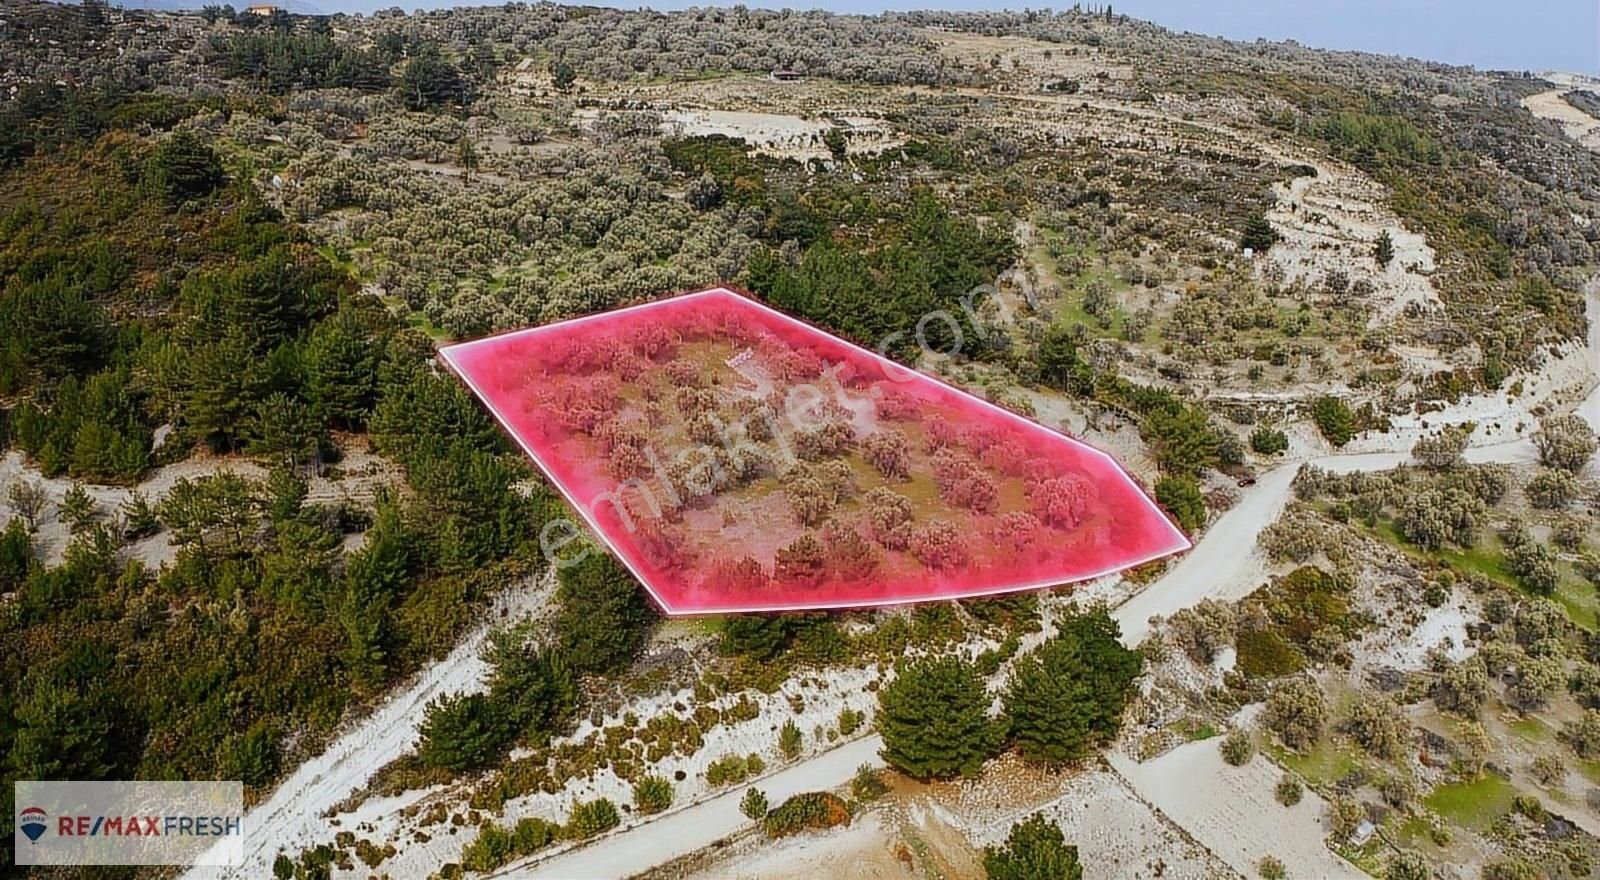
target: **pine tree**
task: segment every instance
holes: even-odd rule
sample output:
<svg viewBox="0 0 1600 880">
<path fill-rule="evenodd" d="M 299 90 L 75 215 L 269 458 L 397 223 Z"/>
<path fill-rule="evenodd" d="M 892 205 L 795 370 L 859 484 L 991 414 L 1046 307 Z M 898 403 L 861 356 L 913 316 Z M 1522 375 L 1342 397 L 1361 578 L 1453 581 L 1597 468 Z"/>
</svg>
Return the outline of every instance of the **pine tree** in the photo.
<svg viewBox="0 0 1600 880">
<path fill-rule="evenodd" d="M 348 640 L 342 661 L 359 684 L 370 687 L 380 682 L 387 668 L 392 638 L 390 614 L 394 602 L 408 579 L 413 559 L 415 538 L 407 527 L 400 509 L 391 501 L 385 500 L 379 503 L 373 527 L 368 530 L 366 545 L 347 562 L 340 619 Z"/>
<path fill-rule="evenodd" d="M 828 129 L 824 132 L 823 141 L 834 160 L 841 161 L 846 157 L 848 141 L 845 132 L 840 128 L 836 126 Z"/>
<path fill-rule="evenodd" d="M 988 715 L 990 700 L 983 681 L 973 665 L 956 657 L 941 657 L 902 664 L 895 679 L 881 690 L 878 723 L 884 742 L 882 754 L 888 763 L 909 775 L 921 779 L 975 774 L 998 747 L 1000 728 Z"/>
<path fill-rule="evenodd" d="M 292 469 L 298 467 L 301 463 L 316 457 L 318 449 L 318 427 L 308 406 L 282 393 L 274 393 L 259 403 L 247 427 L 247 450 L 252 454 L 269 458 L 275 466 Z"/>
<path fill-rule="evenodd" d="M 457 143 L 457 163 L 463 170 L 463 180 L 470 182 L 472 174 L 479 167 L 479 158 L 473 140 L 468 136 L 462 136 Z"/>
<path fill-rule="evenodd" d="M 1188 476 L 1171 475 L 1162 477 L 1156 484 L 1154 494 L 1157 501 L 1184 529 L 1192 532 L 1204 525 L 1206 517 L 1205 503 L 1199 487 L 1194 479 Z"/>
<path fill-rule="evenodd" d="M 155 534 L 160 529 L 160 522 L 154 509 L 144 492 L 133 491 L 118 508 L 123 520 L 123 536 L 128 539 L 135 540 Z"/>
<path fill-rule="evenodd" d="M 256 406 L 258 391 L 252 380 L 251 369 L 255 359 L 250 346 L 236 334 L 219 342 L 196 350 L 188 363 L 189 390 L 185 397 L 181 415 L 196 436 L 218 451 L 231 451 L 237 448 L 241 431 Z"/>
<path fill-rule="evenodd" d="M 1279 237 L 1269 221 L 1263 213 L 1258 212 L 1253 214 L 1248 218 L 1241 241 L 1241 247 L 1253 250 L 1257 254 L 1265 253 L 1278 241 Z"/>
<path fill-rule="evenodd" d="M 467 84 L 456 65 L 443 57 L 436 46 L 429 45 L 418 50 L 406 65 L 400 80 L 400 90 L 407 109 L 417 111 L 448 104 L 465 103 L 468 97 Z"/>
<path fill-rule="evenodd" d="M 576 81 L 577 73 L 573 65 L 563 58 L 559 58 L 551 63 L 552 83 L 556 89 L 564 92 L 570 89 Z"/>
<path fill-rule="evenodd" d="M 508 723 L 532 744 L 543 744 L 575 710 L 579 699 L 575 678 L 565 658 L 553 652 L 539 649 L 524 630 L 514 629 L 496 632 L 491 637 L 486 659 L 494 668 L 489 680 L 490 698 L 505 707 Z"/>
<path fill-rule="evenodd" d="M 97 514 L 97 505 L 82 484 L 74 483 L 64 495 L 60 504 L 61 517 L 68 522 L 71 531 L 75 533 L 85 528 L 92 523 Z"/>
<path fill-rule="evenodd" d="M 1142 670 L 1142 655 L 1123 647 L 1118 640 L 1119 628 L 1104 610 L 1075 615 L 1062 622 L 1057 635 L 1017 663 L 1003 703 L 1010 720 L 1010 734 L 1024 758 L 1056 765 L 1082 760 L 1095 745 L 1113 738 L 1120 727 L 1122 713 L 1132 694 L 1133 683 Z"/>
<path fill-rule="evenodd" d="M 146 167 L 145 180 L 155 191 L 172 204 L 179 204 L 208 195 L 220 187 L 224 181 L 223 169 L 215 151 L 192 133 L 178 132 L 161 143 L 152 155 Z"/>
<path fill-rule="evenodd" d="M 215 499 L 207 492 L 201 482 L 187 479 L 179 479 L 159 503 L 157 509 L 162 522 L 172 533 L 173 540 L 180 546 L 196 545 L 203 553 L 206 547 L 205 539 L 208 532 L 221 522 Z"/>
<path fill-rule="evenodd" d="M 982 860 L 988 880 L 1081 880 L 1082 870 L 1076 847 L 1067 845 L 1059 827 L 1041 814 L 1035 814 L 1012 827 L 1003 847 L 986 847 Z"/>
<path fill-rule="evenodd" d="M 753 788 L 747 789 L 740 802 L 740 810 L 748 818 L 758 821 L 762 820 L 767 814 L 769 805 L 768 799 L 760 789 Z"/>
<path fill-rule="evenodd" d="M 582 561 L 559 570 L 557 596 L 560 605 L 555 626 L 564 652 L 577 671 L 583 673 L 607 673 L 627 666 L 643 647 L 657 616 L 636 580 L 607 553 L 592 551 Z"/>
<path fill-rule="evenodd" d="M 1395 256 L 1393 240 L 1388 230 L 1383 230 L 1374 245 L 1374 258 L 1380 267 L 1387 268 Z"/>
<path fill-rule="evenodd" d="M 375 346 L 369 341 L 358 316 L 349 310 L 342 310 L 317 325 L 302 356 L 308 396 L 321 418 L 346 429 L 355 429 L 365 424 L 376 399 L 378 361 Z"/>
<path fill-rule="evenodd" d="M 0 592 L 12 592 L 20 586 L 32 567 L 32 554 L 30 537 L 21 517 L 13 517 L 7 524 L 5 529 L 0 532 Z"/>
<path fill-rule="evenodd" d="M 99 305 L 89 299 L 80 286 L 70 284 L 63 272 L 34 284 L 23 284 L 0 300 L 0 338 L 14 346 L 24 364 L 48 376 L 81 375 L 97 368 L 103 363 L 111 337 L 108 320 Z"/>
<path fill-rule="evenodd" d="M 803 736 L 798 726 L 790 718 L 780 730 L 779 741 L 780 752 L 787 758 L 793 759 L 798 756 L 803 746 Z"/>
<path fill-rule="evenodd" d="M 1312 418 L 1322 434 L 1336 449 L 1342 447 L 1355 437 L 1357 430 L 1355 414 L 1342 399 L 1329 395 L 1317 398 L 1312 407 Z"/>
<path fill-rule="evenodd" d="M 304 503 L 308 493 L 308 484 L 295 470 L 285 467 L 276 467 L 269 472 L 263 504 L 265 513 L 275 523 L 283 523 L 298 518 L 303 510 Z"/>
<path fill-rule="evenodd" d="M 459 772 L 482 767 L 498 756 L 509 741 L 509 727 L 500 706 L 481 694 L 455 695 L 438 698 L 428 703 L 419 731 L 418 757 L 424 765 Z"/>
</svg>

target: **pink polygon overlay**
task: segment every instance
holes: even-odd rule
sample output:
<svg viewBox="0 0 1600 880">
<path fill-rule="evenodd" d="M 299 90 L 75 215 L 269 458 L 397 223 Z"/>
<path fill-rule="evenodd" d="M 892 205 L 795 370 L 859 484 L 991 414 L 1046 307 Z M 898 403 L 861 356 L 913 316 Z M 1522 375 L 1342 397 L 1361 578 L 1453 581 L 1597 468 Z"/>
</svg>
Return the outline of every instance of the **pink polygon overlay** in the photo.
<svg viewBox="0 0 1600 880">
<path fill-rule="evenodd" d="M 1092 580 L 1186 550 L 1191 542 L 1111 455 L 1008 410 L 844 340 L 732 290 L 719 287 L 443 347 L 440 354 L 601 539 L 670 615 L 864 607 L 992 595 Z M 890 477 L 863 455 L 868 436 L 894 432 L 910 451 L 911 471 Z M 836 502 L 822 521 L 805 522 L 789 494 L 802 479 L 845 488 L 825 493 Z M 757 478 L 731 479 L 740 445 L 767 456 Z M 911 521 L 888 529 L 881 510 L 910 502 Z M 827 445 L 830 430 L 844 434 L 844 452 Z M 881 488 L 907 500 L 884 506 Z M 755 442 L 759 422 L 769 425 L 767 441 Z"/>
</svg>

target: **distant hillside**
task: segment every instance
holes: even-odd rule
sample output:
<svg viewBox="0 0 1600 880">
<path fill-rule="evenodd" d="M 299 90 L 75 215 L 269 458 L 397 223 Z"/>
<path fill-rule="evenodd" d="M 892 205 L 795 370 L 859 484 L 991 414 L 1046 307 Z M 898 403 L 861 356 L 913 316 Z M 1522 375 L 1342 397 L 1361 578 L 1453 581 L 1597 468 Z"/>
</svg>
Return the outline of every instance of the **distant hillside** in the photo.
<svg viewBox="0 0 1600 880">
<path fill-rule="evenodd" d="M 111 0 L 110 5 L 127 8 L 166 11 L 176 11 L 197 10 L 210 3 L 199 0 L 128 0 Z M 321 15 L 325 12 L 315 5 L 297 0 L 279 0 L 273 4 L 282 8 L 287 12 L 298 15 Z M 246 2 L 234 4 L 238 9 L 250 4 Z"/>
</svg>

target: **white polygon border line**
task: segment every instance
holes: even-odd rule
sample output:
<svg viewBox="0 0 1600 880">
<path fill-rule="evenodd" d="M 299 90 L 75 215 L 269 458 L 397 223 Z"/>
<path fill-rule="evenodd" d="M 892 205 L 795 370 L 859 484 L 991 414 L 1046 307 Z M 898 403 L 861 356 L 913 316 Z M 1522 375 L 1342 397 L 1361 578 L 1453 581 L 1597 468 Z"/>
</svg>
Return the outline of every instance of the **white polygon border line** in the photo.
<svg viewBox="0 0 1600 880">
<path fill-rule="evenodd" d="M 1092 445 L 999 406 L 938 377 L 895 362 L 878 353 L 762 303 L 753 296 L 722 285 L 547 324 L 507 332 L 440 347 L 439 354 L 453 374 L 463 380 L 522 451 L 529 456 L 607 548 L 622 562 L 668 616 L 750 613 L 778 613 L 817 610 L 868 608 L 993 596 L 1087 582 L 1191 549 L 1194 544 L 1114 457 Z M 874 601 L 828 601 L 762 606 L 697 607 L 677 610 L 661 596 L 596 519 L 544 460 L 525 440 L 473 378 L 454 358 L 455 353 L 478 345 L 542 333 L 678 301 L 719 295 L 735 298 L 790 324 L 825 336 L 859 352 L 882 367 L 886 376 L 894 369 L 944 387 L 1036 432 L 1041 432 L 1054 441 L 1063 441 L 1103 459 L 1167 526 L 1176 543 L 1139 558 L 1123 562 L 1089 574 L 1014 585 L 995 585 L 963 592 L 888 598 Z"/>
</svg>

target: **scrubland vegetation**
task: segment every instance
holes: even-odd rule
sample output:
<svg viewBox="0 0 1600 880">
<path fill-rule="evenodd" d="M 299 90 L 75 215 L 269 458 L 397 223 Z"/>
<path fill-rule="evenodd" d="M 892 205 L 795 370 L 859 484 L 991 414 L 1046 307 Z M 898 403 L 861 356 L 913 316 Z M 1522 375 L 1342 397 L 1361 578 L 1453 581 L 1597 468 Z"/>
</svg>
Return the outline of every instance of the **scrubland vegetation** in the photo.
<svg viewBox="0 0 1600 880">
<path fill-rule="evenodd" d="M 524 5 L 364 16 L 255 16 L 220 7 L 184 15 L 14 1 L 0 34 L 0 437 L 8 482 L 0 492 L 0 766 L 13 778 L 242 778 L 253 803 L 357 717 L 504 607 L 515 613 L 487 639 L 482 687 L 439 695 L 420 715 L 418 744 L 323 808 L 332 816 L 376 794 L 410 798 L 400 815 L 273 854 L 279 877 L 368 869 L 398 876 L 487 871 L 740 787 L 750 830 L 775 837 L 839 827 L 872 801 L 905 796 L 893 775 L 767 803 L 759 781 L 771 769 L 876 731 L 900 774 L 977 784 L 998 755 L 1038 773 L 1091 773 L 1103 748 L 1145 757 L 1227 730 L 1206 752 L 1236 772 L 1270 770 L 1270 805 L 1322 805 L 1335 852 L 1377 876 L 1422 878 L 1440 864 L 1489 877 L 1587 876 L 1600 730 L 1592 430 L 1568 413 L 1599 229 L 1600 159 L 1519 103 L 1551 86 L 1532 78 L 1277 44 L 1237 45 L 1087 12 L 902 13 L 868 18 L 733 8 L 668 14 Z M 1260 590 L 1179 610 L 1138 653 L 1122 647 L 1110 619 L 1030 596 L 837 615 L 734 616 L 666 633 L 634 580 L 605 554 L 551 573 L 538 538 L 562 505 L 433 354 L 439 342 L 598 310 L 723 280 L 824 327 L 1113 450 L 1184 530 L 1203 535 L 1269 468 L 1338 450 L 1405 449 L 1384 432 L 1413 431 L 1415 466 L 1362 475 L 1303 469 L 1289 510 L 1263 534 Z M 824 528 L 845 495 L 826 463 L 845 447 L 824 431 L 782 499 L 814 539 L 788 542 L 772 571 L 802 578 L 888 549 L 935 568 L 965 563 L 954 527 L 911 529 L 895 488 L 925 453 L 918 437 L 879 433 L 852 452 L 879 487 L 851 497 L 877 537 L 853 542 Z M 1093 847 L 1030 810 L 966 855 L 992 877 L 1078 876 Z M 995 510 L 1003 483 L 949 457 L 929 490 L 961 510 Z M 1531 442 L 1537 466 L 1465 463 L 1488 433 Z M 1026 516 L 1071 518 L 1074 493 L 1057 485 Z M 729 558 L 711 576 L 746 584 L 769 574 Z M 1489 400 L 1500 414 L 1474 426 L 1449 408 Z M 607 460 L 620 476 L 642 467 L 626 441 Z M 831 678 L 877 691 L 854 703 L 825 687 Z M 1295 877 L 1296 863 L 1270 856 L 1245 866 Z M 1129 576 L 1128 593 L 1162 574 L 1154 567 Z"/>
</svg>

